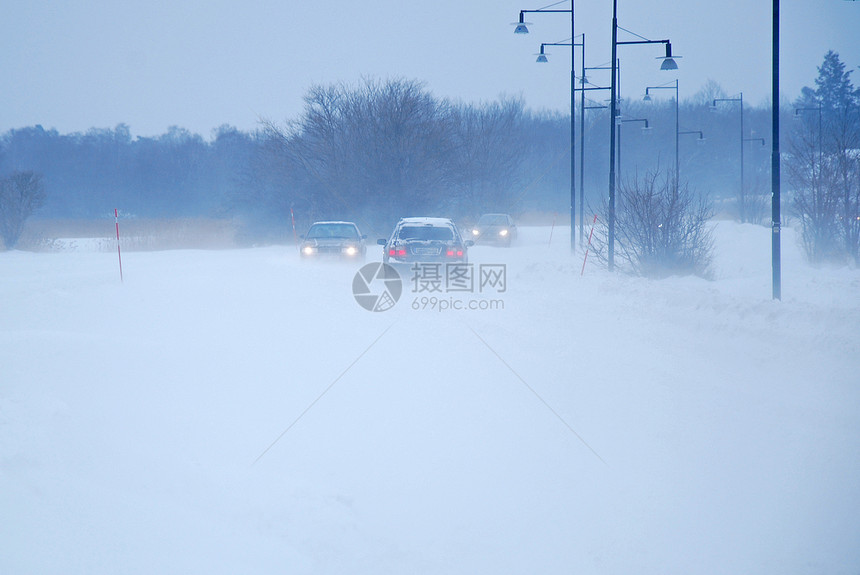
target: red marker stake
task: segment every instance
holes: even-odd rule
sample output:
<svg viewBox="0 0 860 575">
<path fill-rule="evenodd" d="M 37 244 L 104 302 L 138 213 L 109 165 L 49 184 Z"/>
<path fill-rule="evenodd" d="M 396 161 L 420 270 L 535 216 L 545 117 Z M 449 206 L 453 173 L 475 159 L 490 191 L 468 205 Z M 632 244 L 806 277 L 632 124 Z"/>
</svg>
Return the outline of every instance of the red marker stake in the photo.
<svg viewBox="0 0 860 575">
<path fill-rule="evenodd" d="M 118 216 L 118 211 L 115 207 L 116 234 L 117 242 L 117 248 L 119 264 L 119 268 L 121 280 L 123 283 L 123 278 L 121 258 L 120 243 L 119 233 Z"/>
<path fill-rule="evenodd" d="M 290 211 L 292 225 L 292 229 L 294 234 L 294 238 L 296 246 L 299 244 L 296 229 L 295 220 L 293 210 L 291 206 Z"/>
</svg>

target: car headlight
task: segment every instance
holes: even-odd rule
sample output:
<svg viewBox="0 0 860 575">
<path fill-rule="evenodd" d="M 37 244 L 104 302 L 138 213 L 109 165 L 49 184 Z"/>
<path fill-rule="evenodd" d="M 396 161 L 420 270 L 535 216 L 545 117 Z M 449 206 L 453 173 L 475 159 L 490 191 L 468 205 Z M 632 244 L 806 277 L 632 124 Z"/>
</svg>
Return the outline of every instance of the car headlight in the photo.
<svg viewBox="0 0 860 575">
<path fill-rule="evenodd" d="M 479 230 L 475 229 L 473 229 L 472 232 L 472 234 L 476 236 L 480 235 L 480 234 Z"/>
<path fill-rule="evenodd" d="M 311 245 L 304 245 L 301 249 L 302 253 L 305 255 L 312 255 L 316 252 L 316 248 Z"/>
<path fill-rule="evenodd" d="M 507 229 L 503 229 L 498 233 L 503 237 L 508 235 L 508 231 Z"/>
<path fill-rule="evenodd" d="M 343 251 L 346 255 L 353 256 L 357 254 L 358 253 L 358 249 L 354 246 L 347 246 Z"/>
</svg>

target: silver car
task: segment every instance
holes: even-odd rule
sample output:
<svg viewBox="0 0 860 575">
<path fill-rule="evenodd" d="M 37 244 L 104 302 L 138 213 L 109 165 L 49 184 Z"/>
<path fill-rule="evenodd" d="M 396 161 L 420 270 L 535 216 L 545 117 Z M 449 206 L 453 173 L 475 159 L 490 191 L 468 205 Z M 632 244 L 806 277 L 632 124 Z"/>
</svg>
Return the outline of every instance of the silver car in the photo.
<svg viewBox="0 0 860 575">
<path fill-rule="evenodd" d="M 363 260 L 366 253 L 366 235 L 362 234 L 355 223 L 344 221 L 320 221 L 312 224 L 307 233 L 301 236 L 300 254 L 303 259 L 330 258 Z"/>
<path fill-rule="evenodd" d="M 402 218 L 397 224 L 389 238 L 378 240 L 378 244 L 383 246 L 383 263 L 436 262 L 464 263 L 468 261 L 468 247 L 475 243 L 470 240 L 464 240 L 453 221 L 447 218 L 425 217 Z"/>
</svg>

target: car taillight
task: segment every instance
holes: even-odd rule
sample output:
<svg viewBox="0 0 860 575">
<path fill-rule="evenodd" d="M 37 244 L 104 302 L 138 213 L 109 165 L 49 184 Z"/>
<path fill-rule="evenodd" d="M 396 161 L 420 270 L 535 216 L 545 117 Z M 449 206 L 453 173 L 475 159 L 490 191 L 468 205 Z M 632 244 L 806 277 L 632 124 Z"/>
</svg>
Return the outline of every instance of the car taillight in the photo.
<svg viewBox="0 0 860 575">
<path fill-rule="evenodd" d="M 464 253 L 462 249 L 448 249 L 446 253 L 447 257 L 462 257 Z"/>
<path fill-rule="evenodd" d="M 406 255 L 406 249 L 404 248 L 390 248 L 388 254 L 391 257 L 405 257 Z"/>
</svg>

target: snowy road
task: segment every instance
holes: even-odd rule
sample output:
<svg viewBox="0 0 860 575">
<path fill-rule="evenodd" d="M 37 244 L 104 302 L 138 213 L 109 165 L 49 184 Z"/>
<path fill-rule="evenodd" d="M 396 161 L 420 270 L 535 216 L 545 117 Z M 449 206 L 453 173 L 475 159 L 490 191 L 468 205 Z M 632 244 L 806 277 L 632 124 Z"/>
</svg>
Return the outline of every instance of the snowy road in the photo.
<svg viewBox="0 0 860 575">
<path fill-rule="evenodd" d="M 413 308 L 417 297 L 406 277 L 402 299 L 389 312 L 371 313 L 357 305 L 350 290 L 357 266 L 300 262 L 293 248 L 123 253 L 124 283 L 120 283 L 115 254 L 76 252 L 53 254 L 0 252 L 0 572 L 5 574 L 224 573 L 479 573 L 722 574 L 753 573 L 858 575 L 860 555 L 860 271 L 809 268 L 786 230 L 782 303 L 771 301 L 769 229 L 723 222 L 717 228 L 715 281 L 684 278 L 650 281 L 608 273 L 591 264 L 580 278 L 581 254 L 571 259 L 565 229 L 523 228 L 519 245 L 509 249 L 476 246 L 470 253 L 473 265 L 504 265 L 507 289 L 496 294 L 444 294 L 448 297 L 500 300 L 503 308 L 461 311 Z"/>
</svg>

